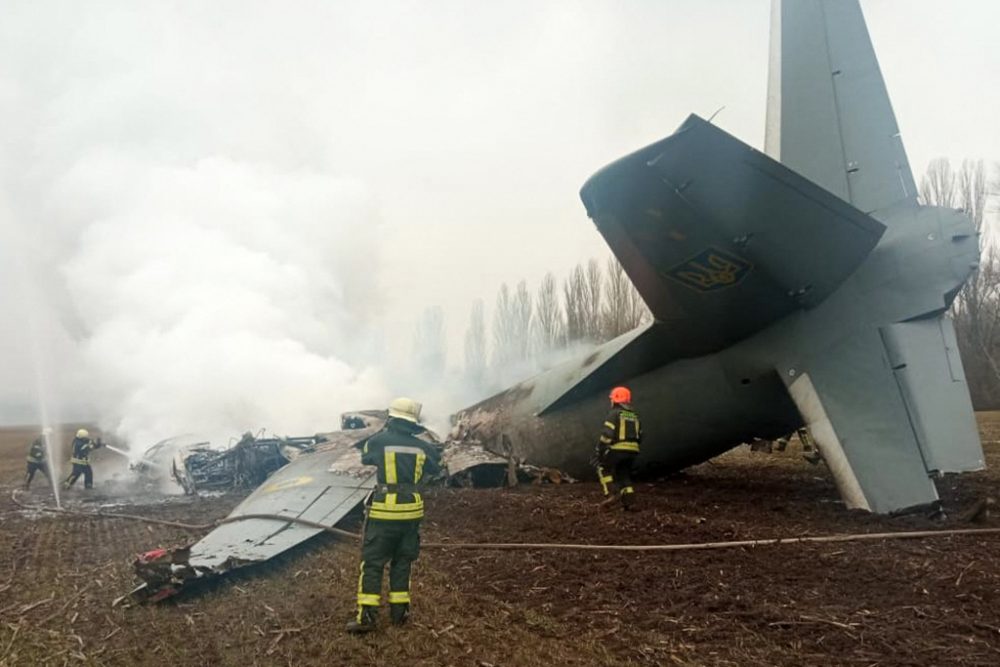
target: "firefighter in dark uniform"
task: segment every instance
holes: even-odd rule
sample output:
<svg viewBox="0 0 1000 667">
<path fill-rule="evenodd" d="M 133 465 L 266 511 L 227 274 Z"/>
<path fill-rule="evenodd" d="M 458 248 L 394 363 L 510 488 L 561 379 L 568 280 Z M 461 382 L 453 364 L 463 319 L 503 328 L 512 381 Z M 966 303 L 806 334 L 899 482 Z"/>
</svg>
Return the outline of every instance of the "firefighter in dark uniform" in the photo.
<svg viewBox="0 0 1000 667">
<path fill-rule="evenodd" d="M 93 485 L 93 474 L 89 458 L 92 450 L 99 448 L 103 445 L 100 439 L 94 440 L 90 439 L 87 429 L 79 429 L 72 443 L 72 455 L 70 461 L 72 469 L 69 475 L 62 485 L 65 490 L 73 486 L 79 477 L 83 474 L 85 489 L 91 489 Z"/>
<path fill-rule="evenodd" d="M 606 500 L 605 505 L 614 501 L 609 485 L 613 483 L 623 508 L 627 510 L 632 509 L 634 502 L 634 489 L 632 479 L 632 469 L 639 450 L 642 437 L 639 416 L 631 407 L 631 393 L 628 388 L 619 386 L 614 388 L 610 393 L 611 409 L 605 419 L 595 454 L 598 474 Z"/>
<path fill-rule="evenodd" d="M 419 527 L 424 514 L 423 501 L 417 487 L 421 480 L 438 472 L 440 455 L 433 445 L 415 437 L 424 430 L 419 424 L 420 404 L 408 398 L 397 398 L 390 403 L 386 428 L 362 443 L 362 464 L 377 466 L 377 485 L 371 498 L 364 531 L 357 601 L 357 616 L 346 625 L 347 632 L 363 633 L 375 630 L 380 602 L 384 566 L 389 562 L 389 600 L 391 621 L 396 625 L 404 625 L 409 615 L 411 565 L 418 558 L 420 544 Z"/>
<path fill-rule="evenodd" d="M 50 475 L 46 458 L 46 439 L 51 436 L 52 432 L 51 428 L 46 427 L 36 439 L 31 443 L 27 457 L 27 468 L 25 480 L 25 490 L 29 489 L 34 477 L 35 473 L 40 471 L 50 480 Z"/>
</svg>

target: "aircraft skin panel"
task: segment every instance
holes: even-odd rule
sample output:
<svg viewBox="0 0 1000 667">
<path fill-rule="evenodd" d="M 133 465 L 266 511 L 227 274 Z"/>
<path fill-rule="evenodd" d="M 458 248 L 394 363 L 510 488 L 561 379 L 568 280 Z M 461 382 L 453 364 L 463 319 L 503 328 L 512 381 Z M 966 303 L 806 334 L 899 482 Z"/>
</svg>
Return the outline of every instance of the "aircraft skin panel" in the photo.
<svg viewBox="0 0 1000 667">
<path fill-rule="evenodd" d="M 240 504 L 230 515 L 261 514 L 287 515 L 332 526 L 358 505 L 376 484 L 373 469 L 362 467 L 357 449 L 341 446 L 336 448 L 300 456 L 276 472 Z M 191 566 L 217 568 L 229 561 L 264 561 L 317 534 L 319 530 L 300 525 L 271 520 L 249 519 L 220 526 L 192 546 L 190 560 Z M 357 440 L 371 435 L 376 429 L 357 430 Z"/>
<path fill-rule="evenodd" d="M 580 192 L 588 211 L 656 318 L 669 332 L 675 359 L 702 355 L 723 349 L 799 309 L 817 306 L 857 269 L 879 241 L 886 227 L 771 159 L 696 116 L 690 116 L 674 135 L 609 165 L 590 179 Z"/>
<path fill-rule="evenodd" d="M 964 371 L 958 353 L 957 341 L 951 319 L 944 316 L 889 325 L 882 329 L 882 335 L 901 391 L 929 471 L 936 473 L 948 473 L 981 470 L 986 466 Z"/>
<path fill-rule="evenodd" d="M 868 214 L 904 203 L 916 206 L 917 191 L 880 68 L 857 0 L 775 0 L 772 9 L 771 61 L 765 147 L 770 156 Z"/>
<path fill-rule="evenodd" d="M 779 369 L 804 420 L 817 437 L 817 443 L 824 457 L 828 456 L 839 487 L 847 504 L 881 514 L 931 504 L 938 500 L 936 488 L 931 480 L 878 329 L 866 329 L 848 337 L 832 348 L 820 351 L 798 365 Z M 815 407 L 821 405 L 822 413 Z"/>
<path fill-rule="evenodd" d="M 802 373 L 789 387 L 789 392 L 810 430 L 810 434 L 821 450 L 825 461 L 834 479 L 842 498 L 849 509 L 872 510 L 862 490 L 849 460 L 846 455 L 842 444 L 807 373 Z"/>
</svg>

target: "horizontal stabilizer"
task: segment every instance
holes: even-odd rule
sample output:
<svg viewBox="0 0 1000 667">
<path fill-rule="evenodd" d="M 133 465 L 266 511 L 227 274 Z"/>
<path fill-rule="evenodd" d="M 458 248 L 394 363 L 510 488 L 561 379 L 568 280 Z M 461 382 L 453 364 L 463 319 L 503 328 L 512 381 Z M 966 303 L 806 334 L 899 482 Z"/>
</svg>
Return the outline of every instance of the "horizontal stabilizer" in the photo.
<svg viewBox="0 0 1000 667">
<path fill-rule="evenodd" d="M 755 333 L 794 310 L 816 306 L 853 273 L 878 242 L 885 227 L 818 186 L 696 116 L 691 116 L 675 134 L 614 163 L 594 175 L 580 191 L 586 208 L 653 313 L 670 330 L 678 356 L 695 356 L 717 351 Z"/>
<path fill-rule="evenodd" d="M 786 382 L 790 393 L 819 447 L 847 506 L 883 514 L 934 503 L 939 498 L 931 480 L 902 395 L 879 330 L 872 328 L 857 333 L 795 366 L 779 369 Z"/>
</svg>

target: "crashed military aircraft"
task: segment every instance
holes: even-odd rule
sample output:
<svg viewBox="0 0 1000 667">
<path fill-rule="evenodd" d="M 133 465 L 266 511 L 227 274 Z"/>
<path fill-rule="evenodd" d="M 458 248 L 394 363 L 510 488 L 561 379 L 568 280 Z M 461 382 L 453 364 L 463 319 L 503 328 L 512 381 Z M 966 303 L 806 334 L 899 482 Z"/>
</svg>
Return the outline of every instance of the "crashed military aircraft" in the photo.
<svg viewBox="0 0 1000 667">
<path fill-rule="evenodd" d="M 978 235 L 962 211 L 921 205 L 858 0 L 774 0 L 765 155 L 698 117 L 691 115 L 673 135 L 604 167 L 585 184 L 580 194 L 587 211 L 653 313 L 656 321 L 603 345 L 589 355 L 521 383 L 455 416 L 469 436 L 488 445 L 504 435 L 520 458 L 578 473 L 586 471 L 611 386 L 628 382 L 643 420 L 645 436 L 640 462 L 677 469 L 706 460 L 754 437 L 773 438 L 808 425 L 848 507 L 888 514 L 937 502 L 934 475 L 982 469 L 984 461 L 953 327 L 945 313 L 979 262 Z"/>
<path fill-rule="evenodd" d="M 456 435 L 461 442 L 479 441 L 499 457 L 456 450 L 450 474 L 483 464 L 494 479 L 513 458 L 585 475 L 611 385 L 629 382 L 646 432 L 640 461 L 677 469 L 706 460 L 754 437 L 773 439 L 807 424 L 848 506 L 885 514 L 937 502 L 933 476 L 982 468 L 983 457 L 952 324 L 944 314 L 978 263 L 978 239 L 970 219 L 960 211 L 921 205 L 858 0 L 774 0 L 765 155 L 694 115 L 671 136 L 609 165 L 590 179 L 580 191 L 585 207 L 655 316 L 654 322 L 607 343 L 586 356 L 524 382 L 455 415 Z M 139 599 L 163 599 L 200 580 L 272 557 L 321 532 L 292 518 L 331 527 L 361 502 L 375 483 L 372 470 L 362 467 L 353 446 L 382 427 L 377 413 L 353 413 L 342 420 L 343 430 L 275 472 L 229 516 L 230 521 L 188 548 L 145 553 L 135 564 L 143 583 L 133 594 Z M 260 513 L 289 519 L 245 518 Z"/>
</svg>

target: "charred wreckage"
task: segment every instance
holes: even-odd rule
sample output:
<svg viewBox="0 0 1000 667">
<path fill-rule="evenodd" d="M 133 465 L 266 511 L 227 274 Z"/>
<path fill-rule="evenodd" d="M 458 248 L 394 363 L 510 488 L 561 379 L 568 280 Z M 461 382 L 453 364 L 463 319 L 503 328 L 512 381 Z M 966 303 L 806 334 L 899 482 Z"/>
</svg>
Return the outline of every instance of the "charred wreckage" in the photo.
<svg viewBox="0 0 1000 667">
<path fill-rule="evenodd" d="M 383 410 L 350 412 L 341 416 L 341 430 L 307 437 L 284 438 L 256 436 L 248 433 L 227 450 L 213 450 L 209 443 L 192 436 L 173 438 L 153 445 L 134 469 L 149 482 L 168 476 L 190 494 L 245 488 L 256 488 L 228 517 L 201 539 L 193 543 L 170 549 L 158 548 L 137 556 L 133 567 L 142 584 L 116 601 L 122 601 L 155 602 L 167 599 L 197 584 L 246 566 L 264 562 L 329 529 L 364 502 L 377 483 L 372 469 L 361 465 L 356 447 L 383 428 L 388 415 Z M 459 486 L 499 486 L 524 482 L 564 482 L 575 481 L 556 470 L 530 466 L 511 457 L 497 455 L 456 428 L 452 438 L 443 441 L 429 429 L 418 436 L 440 447 L 446 473 L 431 483 Z"/>
</svg>

